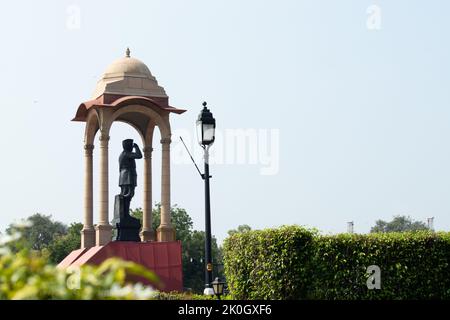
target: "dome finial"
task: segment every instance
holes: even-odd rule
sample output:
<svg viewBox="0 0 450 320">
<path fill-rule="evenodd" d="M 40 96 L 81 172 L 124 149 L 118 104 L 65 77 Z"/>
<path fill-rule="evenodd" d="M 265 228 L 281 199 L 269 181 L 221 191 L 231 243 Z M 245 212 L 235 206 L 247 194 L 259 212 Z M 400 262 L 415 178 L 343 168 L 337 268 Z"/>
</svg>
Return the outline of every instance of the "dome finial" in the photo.
<svg viewBox="0 0 450 320">
<path fill-rule="evenodd" d="M 130 50 L 128 46 L 126 52 L 126 57 L 129 58 L 130 58 L 131 51 Z"/>
</svg>

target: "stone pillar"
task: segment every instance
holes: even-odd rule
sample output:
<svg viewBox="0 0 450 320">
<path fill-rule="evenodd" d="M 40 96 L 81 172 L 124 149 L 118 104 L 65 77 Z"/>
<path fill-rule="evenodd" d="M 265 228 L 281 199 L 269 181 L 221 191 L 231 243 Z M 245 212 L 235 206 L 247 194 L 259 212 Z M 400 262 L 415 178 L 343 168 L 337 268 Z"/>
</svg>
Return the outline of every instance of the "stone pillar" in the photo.
<svg viewBox="0 0 450 320">
<path fill-rule="evenodd" d="M 168 241 L 175 241 L 175 234 L 174 229 L 171 223 L 170 210 L 170 148 L 171 138 L 161 138 L 162 152 L 162 165 L 161 188 L 161 223 L 157 230 L 157 241 L 161 242 Z"/>
<path fill-rule="evenodd" d="M 143 200 L 143 224 L 142 229 L 140 235 L 142 241 L 155 241 L 155 234 L 152 228 L 152 153 L 153 149 L 150 145 L 143 148 L 144 160 L 144 172 L 143 176 L 144 180 L 143 185 L 143 193 L 144 191 Z"/>
<path fill-rule="evenodd" d="M 102 134 L 100 137 L 100 171 L 99 206 L 99 221 L 96 227 L 96 246 L 104 245 L 111 241 L 112 237 L 112 227 L 109 223 L 109 216 L 108 212 L 109 208 L 108 204 L 109 200 L 109 181 L 108 177 L 109 173 L 108 171 L 109 167 L 108 158 L 108 152 L 109 136 Z"/>
<path fill-rule="evenodd" d="M 90 248 L 95 246 L 95 232 L 93 224 L 93 153 L 94 145 L 85 144 L 84 149 L 84 160 L 85 164 L 84 169 L 85 169 L 84 178 L 84 217 L 83 228 L 81 232 L 81 248 Z"/>
</svg>

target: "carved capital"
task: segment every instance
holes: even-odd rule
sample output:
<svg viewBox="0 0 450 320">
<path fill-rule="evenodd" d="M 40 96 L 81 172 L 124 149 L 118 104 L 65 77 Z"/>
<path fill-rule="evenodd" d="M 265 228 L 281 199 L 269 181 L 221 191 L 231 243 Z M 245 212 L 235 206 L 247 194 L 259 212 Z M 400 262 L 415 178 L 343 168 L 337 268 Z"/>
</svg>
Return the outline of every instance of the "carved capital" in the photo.
<svg viewBox="0 0 450 320">
<path fill-rule="evenodd" d="M 160 143 L 164 145 L 165 144 L 170 144 L 172 142 L 171 138 L 162 138 L 160 141 Z"/>
<path fill-rule="evenodd" d="M 94 148 L 94 145 L 86 144 L 85 146 L 84 144 L 85 156 L 92 156 Z"/>
<path fill-rule="evenodd" d="M 94 145 L 89 144 L 85 144 L 87 145 L 84 145 L 84 149 L 87 150 L 91 150 L 91 152 L 94 148 Z"/>
<path fill-rule="evenodd" d="M 99 137 L 100 144 L 100 148 L 104 149 L 107 148 L 108 148 L 108 146 L 110 138 L 108 135 L 102 134 Z"/>
<path fill-rule="evenodd" d="M 110 136 L 105 134 L 101 134 L 99 137 L 99 139 L 101 142 L 106 141 L 108 142 L 110 140 Z"/>
<path fill-rule="evenodd" d="M 143 152 L 145 160 L 146 159 L 148 159 L 152 157 L 153 148 L 151 146 L 147 146 L 143 148 Z"/>
</svg>

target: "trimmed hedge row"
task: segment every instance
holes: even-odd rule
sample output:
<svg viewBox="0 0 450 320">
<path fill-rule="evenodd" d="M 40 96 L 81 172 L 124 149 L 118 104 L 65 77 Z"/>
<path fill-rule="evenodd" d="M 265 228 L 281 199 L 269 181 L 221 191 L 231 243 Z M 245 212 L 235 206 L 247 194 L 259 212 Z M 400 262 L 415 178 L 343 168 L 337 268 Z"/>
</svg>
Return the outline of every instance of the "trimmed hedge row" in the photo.
<svg viewBox="0 0 450 320">
<path fill-rule="evenodd" d="M 230 292 L 235 299 L 450 299 L 450 233 L 439 233 L 425 232 L 358 235 L 343 234 L 334 236 L 321 236 L 317 231 L 295 226 L 277 228 L 236 234 L 226 239 L 223 247 L 225 272 Z M 371 265 L 378 265 L 381 270 L 381 290 L 370 290 L 367 286 L 367 268 Z"/>
<path fill-rule="evenodd" d="M 226 239 L 224 243 L 224 265 L 227 282 L 230 292 L 234 298 L 241 299 L 295 299 L 306 295 L 310 286 L 312 268 L 308 264 L 313 253 L 313 244 L 314 232 L 296 227 L 285 227 L 281 229 L 271 229 L 260 231 L 252 231 L 236 234 Z"/>
</svg>

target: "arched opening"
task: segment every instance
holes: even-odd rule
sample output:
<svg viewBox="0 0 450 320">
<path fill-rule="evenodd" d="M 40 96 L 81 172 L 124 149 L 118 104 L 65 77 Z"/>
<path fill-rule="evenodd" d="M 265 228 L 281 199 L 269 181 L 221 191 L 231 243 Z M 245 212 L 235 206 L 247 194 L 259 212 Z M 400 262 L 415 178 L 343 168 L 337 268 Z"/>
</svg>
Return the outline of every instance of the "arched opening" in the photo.
<svg viewBox="0 0 450 320">
<path fill-rule="evenodd" d="M 119 109 L 109 108 L 91 109 L 86 118 L 85 149 L 89 150 L 94 144 L 96 151 L 89 161 L 89 151 L 85 152 L 85 162 L 86 166 L 85 175 L 85 227 L 82 234 L 91 239 L 94 228 L 89 226 L 95 225 L 95 244 L 101 245 L 111 241 L 112 226 L 111 222 L 114 218 L 114 208 L 115 196 L 120 193 L 119 180 L 120 173 L 118 159 L 123 150 L 122 141 L 126 139 L 132 139 L 138 144 L 144 157 L 136 161 L 137 183 L 134 196 L 131 201 L 130 208 L 142 208 L 143 214 L 142 228 L 140 234 L 142 241 L 173 241 L 174 237 L 170 214 L 170 152 L 171 136 L 169 118 L 169 114 L 150 102 L 143 101 L 144 105 L 138 104 L 121 105 Z M 161 222 L 156 231 L 152 227 L 152 209 L 155 202 L 161 202 Z M 82 240 L 85 246 L 92 246 L 92 240 L 86 241 Z M 153 168 L 157 168 L 157 174 L 153 174 Z M 98 194 L 98 198 L 95 202 L 94 194 Z M 134 99 L 132 103 L 140 102 Z"/>
<path fill-rule="evenodd" d="M 110 131 L 109 150 L 109 177 L 108 182 L 109 192 L 108 201 L 109 221 L 113 220 L 114 209 L 113 207 L 115 195 L 120 193 L 119 180 L 119 165 L 118 160 L 120 153 L 123 151 L 122 144 L 123 139 L 133 139 L 139 146 L 142 152 L 143 145 L 141 136 L 133 126 L 121 121 L 117 121 L 112 124 Z M 96 196 L 100 190 L 100 169 L 99 152 L 98 133 L 95 138 L 94 161 L 94 180 L 93 184 L 94 204 L 94 225 L 99 219 L 99 203 Z M 136 188 L 135 195 L 132 200 L 132 208 L 138 207 L 142 207 L 143 197 L 143 172 L 144 160 L 142 159 L 136 161 L 136 169 L 138 176 L 138 184 Z"/>
<path fill-rule="evenodd" d="M 115 111 L 112 117 L 111 121 L 116 121 L 121 120 L 126 122 L 131 123 L 145 135 L 147 128 L 153 124 L 158 126 L 160 132 L 162 137 L 170 138 L 170 126 L 168 118 L 163 117 L 160 113 L 156 111 L 158 107 L 154 106 L 150 104 L 151 105 L 146 106 L 142 105 L 129 105 L 121 107 L 119 110 Z"/>
</svg>

